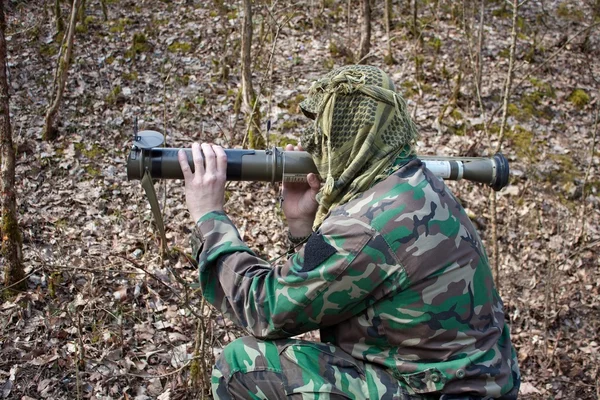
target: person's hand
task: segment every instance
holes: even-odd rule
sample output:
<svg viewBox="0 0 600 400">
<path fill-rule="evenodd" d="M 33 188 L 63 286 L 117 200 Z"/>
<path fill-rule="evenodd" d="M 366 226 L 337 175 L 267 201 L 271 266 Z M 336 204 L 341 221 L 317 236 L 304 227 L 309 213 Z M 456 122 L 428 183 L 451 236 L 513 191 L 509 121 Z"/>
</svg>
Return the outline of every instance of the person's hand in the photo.
<svg viewBox="0 0 600 400">
<path fill-rule="evenodd" d="M 320 184 L 319 177 L 313 173 L 307 174 L 307 182 L 297 183 L 283 182 L 283 199 L 282 208 L 288 224 L 291 236 L 306 236 L 312 232 L 312 227 L 318 207 L 318 203 L 316 200 L 316 196 L 320 188 Z M 287 151 L 302 151 L 302 146 L 295 146 L 288 144 L 285 149 Z"/>
<path fill-rule="evenodd" d="M 222 211 L 225 200 L 224 198 L 226 178 L 227 162 L 227 157 L 225 152 L 220 146 L 203 143 L 201 146 L 197 143 L 193 143 L 192 148 L 194 167 L 194 172 L 191 171 L 186 154 L 182 149 L 178 153 L 178 160 L 182 170 L 185 182 L 186 203 L 192 219 L 197 222 L 199 218 L 211 211 Z"/>
</svg>

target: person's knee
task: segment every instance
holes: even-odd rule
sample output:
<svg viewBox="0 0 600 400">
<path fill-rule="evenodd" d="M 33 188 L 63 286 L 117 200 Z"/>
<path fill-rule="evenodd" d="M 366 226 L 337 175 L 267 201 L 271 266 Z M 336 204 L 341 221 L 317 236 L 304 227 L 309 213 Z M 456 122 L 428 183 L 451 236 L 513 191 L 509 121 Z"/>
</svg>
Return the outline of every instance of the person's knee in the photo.
<svg viewBox="0 0 600 400">
<path fill-rule="evenodd" d="M 276 345 L 271 342 L 258 340 L 253 337 L 242 337 L 227 345 L 217 360 L 212 375 L 212 384 L 213 396 L 218 399 L 243 398 L 280 398 L 284 395 L 281 369 Z"/>
<path fill-rule="evenodd" d="M 257 357 L 264 357 L 259 350 L 259 342 L 256 338 L 249 336 L 238 338 L 226 346 L 216 361 L 215 369 L 219 370 L 223 376 L 229 376 L 234 373 L 241 370 L 245 370 L 257 363 Z"/>
</svg>

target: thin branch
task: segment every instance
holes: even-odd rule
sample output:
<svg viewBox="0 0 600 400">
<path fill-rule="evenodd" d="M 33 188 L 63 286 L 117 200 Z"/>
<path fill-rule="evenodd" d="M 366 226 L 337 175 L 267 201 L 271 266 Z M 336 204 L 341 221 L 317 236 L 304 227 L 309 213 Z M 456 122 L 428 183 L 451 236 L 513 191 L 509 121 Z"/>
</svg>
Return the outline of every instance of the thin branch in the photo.
<svg viewBox="0 0 600 400">
<path fill-rule="evenodd" d="M 513 13 L 510 50 L 509 55 L 509 65 L 506 78 L 506 83 L 504 92 L 503 111 L 498 139 L 494 153 L 500 152 L 504 138 L 508 114 L 508 108 L 512 87 L 514 63 L 516 47 L 517 34 L 518 0 L 513 0 Z M 498 232 L 497 219 L 497 200 L 496 193 L 493 189 L 490 194 L 490 209 L 492 232 L 492 262 L 495 281 L 498 288 L 500 287 L 499 266 Z"/>
<path fill-rule="evenodd" d="M 0 288 L 0 293 L 13 287 L 17 286 L 22 282 L 26 280 L 41 269 L 41 267 L 38 267 L 30 272 L 30 273 L 23 278 L 15 282 L 10 285 Z"/>
<path fill-rule="evenodd" d="M 253 108 L 250 115 L 251 121 L 248 125 L 242 142 L 242 148 L 244 147 L 249 134 L 251 128 L 251 124 L 255 122 L 253 117 L 256 111 L 258 105 L 262 96 L 262 91 L 264 84 L 265 76 L 264 74 L 259 86 L 259 90 L 253 105 Z M 277 24 L 277 27 L 275 35 L 273 39 L 273 43 L 269 58 L 266 69 L 268 72 L 271 67 L 271 64 L 273 59 L 276 48 L 277 40 L 283 25 L 290 21 L 293 15 L 285 19 L 283 24 Z M 260 127 L 256 127 L 259 131 L 260 131 Z"/>
<path fill-rule="evenodd" d="M 168 285 L 155 275 L 147 270 L 136 262 L 127 257 L 120 255 L 115 255 L 115 256 L 125 260 L 132 264 L 136 268 L 142 271 L 162 285 L 168 289 L 183 303 L 184 307 L 188 309 L 196 318 L 204 318 L 196 312 L 190 305 L 187 301 L 182 298 L 177 291 Z"/>
<path fill-rule="evenodd" d="M 582 239 L 584 235 L 585 229 L 585 215 L 586 187 L 587 183 L 594 161 L 595 150 L 598 127 L 600 112 L 600 106 L 597 102 L 596 107 L 596 115 L 595 119 L 593 132 L 592 137 L 592 144 L 590 152 L 590 161 L 586 170 L 582 186 L 582 202 L 580 216 L 581 226 L 580 231 L 578 237 L 578 241 Z"/>
</svg>

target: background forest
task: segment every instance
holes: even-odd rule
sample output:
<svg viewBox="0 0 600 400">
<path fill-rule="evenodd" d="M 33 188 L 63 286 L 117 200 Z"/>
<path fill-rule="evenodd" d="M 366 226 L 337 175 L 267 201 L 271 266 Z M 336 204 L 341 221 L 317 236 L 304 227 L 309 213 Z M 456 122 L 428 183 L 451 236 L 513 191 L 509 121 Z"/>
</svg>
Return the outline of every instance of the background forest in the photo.
<svg viewBox="0 0 600 400">
<path fill-rule="evenodd" d="M 219 350 L 241 333 L 203 300 L 196 286 L 197 273 L 188 258 L 190 224 L 180 180 L 156 183 L 165 221 L 168 252 L 161 254 L 161 242 L 139 181 L 127 181 L 125 166 L 136 117 L 140 128 L 163 131 L 170 147 L 190 146 L 193 141 L 210 141 L 229 147 L 294 144 L 307 121 L 296 110 L 313 80 L 337 66 L 360 62 L 376 65 L 388 72 L 405 98 L 420 132 L 418 154 L 486 156 L 501 150 L 511 162 L 511 184 L 495 196 L 489 188 L 464 181 L 447 183 L 464 204 L 497 264 L 496 275 L 523 373 L 522 399 L 600 399 L 600 152 L 597 144 L 600 78 L 600 0 L 402 0 L 380 1 L 356 0 L 177 0 L 75 0 L 76 15 L 71 16 L 72 3 L 43 0 L 4 0 L 7 82 L 0 100 L 5 101 L 8 89 L 13 146 L 2 140 L 3 179 L 11 150 L 15 148 L 15 183 L 2 188 L 2 196 L 14 190 L 21 251 L 16 265 L 3 253 L 4 286 L 0 286 L 0 399 L 190 399 L 208 397 L 210 369 Z M 252 249 L 271 260 L 285 253 L 285 223 L 277 203 L 279 188 L 271 183 L 229 183 L 227 209 Z M 56 101 L 64 71 L 64 91 L 51 129 L 46 129 L 48 110 Z M 3 248 L 9 249 L 13 225 L 2 223 Z M 13 265 L 24 266 L 24 275 L 9 273 Z M 267 136 L 267 120 L 273 127 Z"/>
</svg>

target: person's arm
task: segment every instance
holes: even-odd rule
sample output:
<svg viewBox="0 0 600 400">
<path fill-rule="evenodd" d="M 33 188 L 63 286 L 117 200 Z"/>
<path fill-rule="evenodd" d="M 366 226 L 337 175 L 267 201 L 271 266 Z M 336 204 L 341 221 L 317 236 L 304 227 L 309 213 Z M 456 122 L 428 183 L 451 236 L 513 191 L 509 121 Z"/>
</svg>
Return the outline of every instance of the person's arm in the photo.
<svg viewBox="0 0 600 400">
<path fill-rule="evenodd" d="M 187 205 L 196 224 L 192 238 L 195 243 L 194 254 L 199 263 L 201 286 L 206 299 L 257 337 L 287 337 L 317 328 L 334 324 L 360 312 L 394 288 L 401 282 L 405 282 L 404 272 L 386 243 L 369 225 L 361 221 L 344 217 L 328 218 L 317 233 L 313 233 L 301 250 L 290 258 L 284 266 L 273 267 L 255 255 L 243 241 L 234 225 L 223 211 L 225 178 L 227 162 L 225 152 L 218 146 L 202 145 L 203 156 L 198 145 L 192 147 L 195 171 L 191 172 L 184 153 L 180 152 L 179 159 L 185 181 Z M 309 181 L 305 186 L 286 186 L 284 192 L 286 217 L 300 222 L 290 229 L 312 223 L 316 209 L 314 196 L 319 185 Z M 303 232 L 295 230 L 295 235 Z"/>
<path fill-rule="evenodd" d="M 368 225 L 358 220 L 342 217 L 328 218 L 317 233 L 313 234 L 300 251 L 292 256 L 283 266 L 272 266 L 252 253 L 240 238 L 234 225 L 223 212 L 208 214 L 200 219 L 195 232 L 203 251 L 197 252 L 200 271 L 200 282 L 205 298 L 253 335 L 260 338 L 275 338 L 288 337 L 319 328 L 334 325 L 362 311 L 374 302 L 407 283 L 404 271 L 385 241 Z"/>
</svg>

